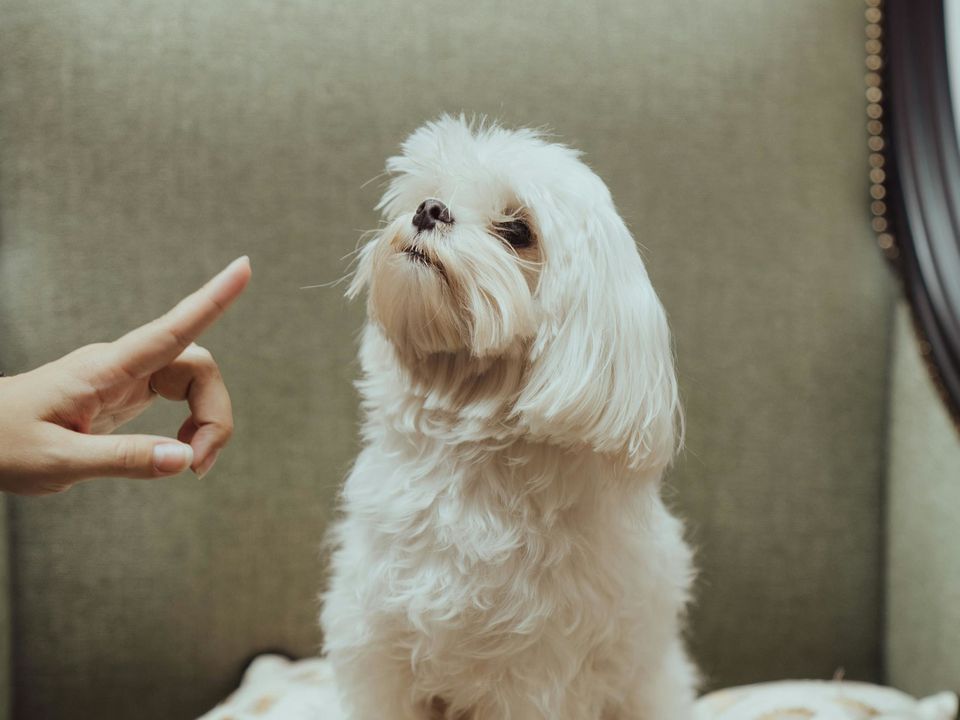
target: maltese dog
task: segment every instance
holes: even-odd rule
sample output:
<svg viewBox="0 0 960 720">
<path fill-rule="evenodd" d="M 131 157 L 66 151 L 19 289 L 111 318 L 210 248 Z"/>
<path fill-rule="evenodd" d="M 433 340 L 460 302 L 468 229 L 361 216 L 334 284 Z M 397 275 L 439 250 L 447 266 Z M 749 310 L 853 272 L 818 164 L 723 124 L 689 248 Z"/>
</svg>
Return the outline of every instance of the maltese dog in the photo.
<svg viewBox="0 0 960 720">
<path fill-rule="evenodd" d="M 696 672 L 681 643 L 681 628 L 693 567 L 680 522 L 668 513 L 659 494 L 662 473 L 673 457 L 679 438 L 679 403 L 668 324 L 636 247 L 603 182 L 566 146 L 550 143 L 538 133 L 444 117 L 415 131 L 386 166 L 393 178 L 379 205 L 387 222 L 361 251 L 349 296 L 367 291 L 368 320 L 360 343 L 363 449 L 345 483 L 322 618 L 325 645 L 347 713 L 352 720 L 687 720 L 692 717 Z"/>
</svg>

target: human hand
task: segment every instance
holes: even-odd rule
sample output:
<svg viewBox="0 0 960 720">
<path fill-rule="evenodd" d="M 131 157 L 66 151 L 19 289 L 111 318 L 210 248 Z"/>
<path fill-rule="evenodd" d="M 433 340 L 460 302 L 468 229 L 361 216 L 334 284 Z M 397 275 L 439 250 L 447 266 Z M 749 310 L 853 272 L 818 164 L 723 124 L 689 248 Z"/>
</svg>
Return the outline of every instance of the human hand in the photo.
<svg viewBox="0 0 960 720">
<path fill-rule="evenodd" d="M 87 345 L 57 360 L 26 373 L 0 379 L 0 490 L 29 496 L 62 492 L 77 482 L 96 477 L 154 478 L 174 475 L 190 467 L 200 477 L 207 473 L 233 432 L 231 401 L 212 354 L 192 342 L 220 317 L 245 288 L 252 274 L 248 258 L 242 257 L 164 315 L 110 343 Z M 157 395 L 176 401 L 187 401 L 191 414 L 179 429 L 177 440 L 147 435 L 107 435 L 145 410 Z"/>
</svg>

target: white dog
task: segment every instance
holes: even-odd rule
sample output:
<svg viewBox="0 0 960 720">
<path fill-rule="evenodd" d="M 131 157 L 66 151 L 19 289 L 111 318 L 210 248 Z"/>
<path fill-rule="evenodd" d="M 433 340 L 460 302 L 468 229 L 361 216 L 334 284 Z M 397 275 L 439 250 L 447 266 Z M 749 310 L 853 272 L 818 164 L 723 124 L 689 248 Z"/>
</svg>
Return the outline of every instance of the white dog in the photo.
<svg viewBox="0 0 960 720">
<path fill-rule="evenodd" d="M 353 720 L 687 720 L 693 717 L 695 673 L 679 638 L 693 568 L 680 523 L 667 512 L 659 496 L 660 479 L 677 446 L 679 408 L 670 338 L 665 316 L 630 234 L 616 211 L 606 185 L 570 150 L 528 130 L 513 131 L 445 117 L 416 131 L 386 165 L 393 178 L 380 204 L 388 224 L 362 249 L 350 296 L 368 290 L 368 317 L 361 348 L 364 447 L 343 489 L 343 517 L 335 528 L 331 583 L 322 614 L 325 644 L 347 712 Z"/>
</svg>

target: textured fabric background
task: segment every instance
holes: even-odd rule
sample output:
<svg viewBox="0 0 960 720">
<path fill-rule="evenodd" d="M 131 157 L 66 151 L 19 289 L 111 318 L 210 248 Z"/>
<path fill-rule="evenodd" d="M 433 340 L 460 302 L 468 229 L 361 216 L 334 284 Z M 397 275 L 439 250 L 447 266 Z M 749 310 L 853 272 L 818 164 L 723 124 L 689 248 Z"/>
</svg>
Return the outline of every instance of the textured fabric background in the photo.
<svg viewBox="0 0 960 720">
<path fill-rule="evenodd" d="M 915 694 L 944 689 L 960 690 L 960 528 L 957 522 L 957 510 L 960 505 L 960 444 L 957 433 L 924 368 L 906 306 L 897 312 L 891 391 L 890 456 L 888 479 L 886 610 L 885 641 L 888 682 Z"/>
<path fill-rule="evenodd" d="M 876 679 L 879 671 L 880 501 L 890 284 L 867 227 L 862 85 L 863 24 L 861 0 L 523 2 L 252 0 L 8 0 L 0 6 L 0 124 L 0 367 L 13 371 L 40 364 L 80 344 L 113 336 L 156 315 L 236 255 L 250 253 L 256 278 L 245 298 L 204 340 L 219 359 L 234 396 L 238 429 L 232 448 L 203 483 L 189 477 L 154 483 L 107 480 L 75 489 L 62 497 L 11 502 L 15 698 L 18 718 L 187 718 L 207 709 L 234 685 L 245 658 L 268 648 L 309 655 L 321 644 L 315 621 L 321 569 L 319 546 L 339 483 L 356 449 L 355 348 L 362 307 L 343 302 L 340 289 L 297 289 L 341 277 L 361 231 L 376 225 L 377 175 L 406 133 L 442 111 L 484 112 L 513 124 L 548 125 L 585 155 L 607 182 L 644 250 L 675 329 L 689 443 L 670 479 L 670 499 L 688 519 L 703 571 L 690 637 L 711 686 L 786 677 L 826 677 L 843 665 L 851 678 Z M 180 411 L 165 407 L 137 427 L 172 433 Z"/>
</svg>

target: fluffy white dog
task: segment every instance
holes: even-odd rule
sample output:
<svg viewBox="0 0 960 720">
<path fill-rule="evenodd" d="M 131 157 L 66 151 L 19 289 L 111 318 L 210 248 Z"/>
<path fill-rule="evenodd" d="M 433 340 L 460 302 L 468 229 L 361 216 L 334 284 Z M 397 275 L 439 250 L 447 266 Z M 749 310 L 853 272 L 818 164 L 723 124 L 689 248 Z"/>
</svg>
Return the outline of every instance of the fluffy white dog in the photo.
<svg viewBox="0 0 960 720">
<path fill-rule="evenodd" d="M 343 489 L 343 517 L 335 527 L 331 582 L 322 613 L 325 644 L 347 712 L 353 720 L 534 720 L 687 720 L 693 716 L 695 674 L 679 636 L 693 568 L 680 523 L 669 514 L 659 497 L 660 479 L 677 446 L 679 406 L 668 325 L 635 245 L 603 182 L 567 147 L 547 142 L 535 131 L 478 126 L 446 116 L 417 130 L 386 165 L 393 178 L 379 206 L 388 224 L 362 249 L 350 296 L 368 290 L 368 317 L 361 348 L 364 447 Z"/>
</svg>

